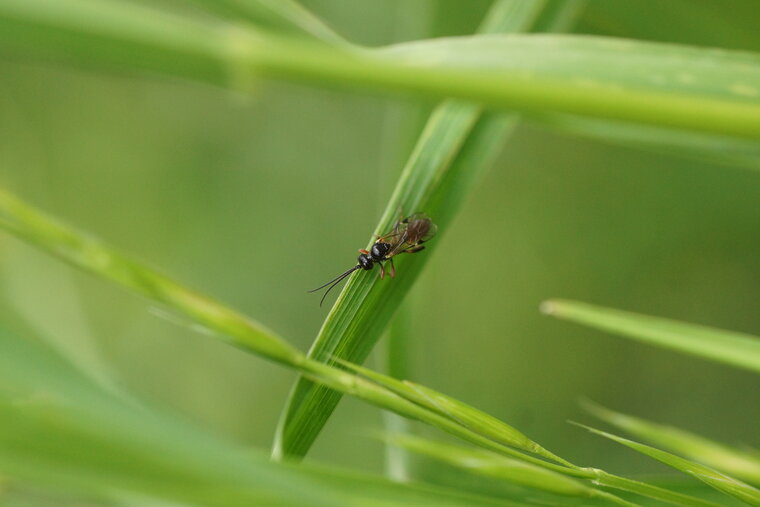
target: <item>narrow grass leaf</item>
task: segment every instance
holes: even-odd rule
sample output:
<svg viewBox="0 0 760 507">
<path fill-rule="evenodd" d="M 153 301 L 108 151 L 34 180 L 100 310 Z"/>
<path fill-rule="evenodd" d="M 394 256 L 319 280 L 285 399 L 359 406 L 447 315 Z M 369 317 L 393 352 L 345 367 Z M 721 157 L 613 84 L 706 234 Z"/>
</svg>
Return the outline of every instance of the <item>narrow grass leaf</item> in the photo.
<svg viewBox="0 0 760 507">
<path fill-rule="evenodd" d="M 478 181 L 517 120 L 516 116 L 482 112 L 480 106 L 447 100 L 436 108 L 423 131 L 411 156 L 404 169 L 374 234 L 383 234 L 392 227 L 400 211 L 428 213 L 439 226 L 439 236 L 443 235 L 467 195 Z M 339 357 L 358 364 L 364 361 L 435 248 L 435 238 L 426 252 L 398 260 L 400 276 L 391 282 L 379 283 L 375 274 L 358 273 L 351 277 L 324 323 L 309 353 L 309 357 L 330 363 Z M 282 416 L 273 450 L 274 457 L 305 455 L 341 397 L 301 378 L 294 387 Z M 526 31 L 542 12 L 545 2 L 503 0 L 493 5 L 481 28 L 484 33 Z M 558 10 L 575 8 L 575 2 L 565 2 Z"/>
<path fill-rule="evenodd" d="M 559 495 L 584 498 L 602 498 L 620 505 L 636 505 L 603 491 L 594 488 L 578 480 L 520 461 L 495 454 L 491 452 L 445 443 L 408 435 L 389 435 L 383 439 L 392 444 L 413 452 L 431 457 L 474 474 L 491 477 L 523 486 Z"/>
<path fill-rule="evenodd" d="M 585 471 L 558 458 L 556 460 L 567 464 L 557 464 L 548 462 L 497 442 L 476 432 L 447 416 L 406 399 L 383 386 L 330 365 L 307 358 L 301 366 L 305 378 L 341 393 L 351 395 L 381 408 L 392 411 L 409 419 L 421 421 L 477 446 L 545 468 L 578 477 L 593 477 L 593 473 Z"/>
<path fill-rule="evenodd" d="M 646 125 L 591 119 L 565 115 L 534 115 L 530 119 L 542 126 L 572 135 L 620 146 L 689 159 L 702 163 L 706 161 L 726 166 L 760 171 L 760 142 L 753 140 Z"/>
<path fill-rule="evenodd" d="M 0 270 L 8 294 L 6 306 L 12 307 L 28 328 L 23 332 L 39 336 L 74 364 L 95 383 L 115 394 L 123 390 L 118 385 L 118 374 L 102 353 L 87 317 L 86 309 L 81 296 L 81 289 L 70 272 L 61 270 L 59 266 L 51 264 L 45 253 L 33 251 L 25 245 L 4 244 Z M 67 295 L 63 298 L 49 298 L 51 287 Z"/>
<path fill-rule="evenodd" d="M 507 445 L 516 445 L 520 448 L 556 462 L 569 466 L 573 466 L 567 461 L 555 455 L 527 437 L 517 430 L 498 419 L 460 401 L 421 385 L 406 380 L 406 385 L 419 394 L 426 404 L 467 428 Z"/>
<path fill-rule="evenodd" d="M 183 315 L 217 333 L 222 338 L 236 346 L 248 349 L 275 361 L 296 366 L 303 359 L 303 355 L 266 327 L 211 299 L 185 288 L 176 282 L 154 270 L 116 251 L 100 241 L 59 222 L 30 206 L 3 189 L 0 189 L 0 212 L 4 218 L 0 222 L 0 227 L 77 267 L 93 273 L 134 291 L 149 299 Z"/>
<path fill-rule="evenodd" d="M 379 478 L 311 465 L 298 467 L 273 463 L 260 451 L 224 440 L 197 428 L 190 422 L 145 404 L 131 405 L 97 387 L 67 361 L 47 347 L 12 335 L 0 329 L 0 469 L 5 479 L 27 481 L 36 485 L 80 494 L 108 502 L 131 495 L 143 498 L 141 504 L 162 505 L 164 501 L 174 504 L 229 506 L 270 505 L 372 505 L 495 505 L 487 499 L 448 492 L 443 488 L 424 488 L 395 484 Z"/>
<path fill-rule="evenodd" d="M 149 71 L 232 87 L 247 86 L 256 75 L 328 86 L 417 95 L 429 99 L 456 98 L 495 107 L 527 112 L 555 112 L 672 127 L 760 139 L 760 54 L 577 35 L 483 35 L 408 43 L 373 51 L 336 47 L 300 37 L 278 35 L 249 25 L 185 16 L 122 0 L 4 0 L 0 5 L 0 47 L 6 53 L 66 61 L 112 69 Z"/>
<path fill-rule="evenodd" d="M 311 379 L 322 383 L 334 390 L 353 395 L 375 405 L 407 417 L 425 422 L 473 443 L 533 462 L 540 461 L 478 435 L 445 417 L 402 398 L 381 386 L 341 369 L 305 357 L 279 338 L 261 326 L 229 309 L 201 295 L 189 291 L 178 284 L 101 243 L 53 220 L 5 191 L 0 190 L 0 211 L 6 218 L 0 221 L 1 227 L 36 246 L 74 265 L 133 290 L 217 332 L 233 344 L 266 358 L 303 371 Z M 20 376 L 26 372 L 19 369 L 21 363 L 10 362 L 5 369 Z M 546 463 L 547 467 L 564 468 Z M 35 371 L 29 366 L 28 372 Z"/>
<path fill-rule="evenodd" d="M 567 461 L 553 454 L 526 436 L 520 431 L 498 419 L 486 413 L 427 387 L 408 381 L 401 381 L 380 373 L 339 359 L 339 364 L 367 378 L 406 399 L 431 410 L 483 436 L 505 445 L 511 446 L 543 457 L 567 466 L 574 466 Z"/>
<path fill-rule="evenodd" d="M 421 421 L 486 450 L 571 477 L 591 480 L 600 485 L 634 493 L 675 505 L 702 507 L 717 507 L 714 503 L 642 482 L 614 475 L 598 468 L 580 468 L 554 456 L 555 460 L 568 465 L 551 463 L 519 451 L 476 432 L 437 410 L 429 410 L 424 405 L 415 403 L 393 392 L 394 388 L 412 397 L 417 396 L 394 379 L 387 382 L 389 389 L 375 384 L 368 384 L 366 380 L 337 370 L 329 365 L 308 359 L 303 365 L 309 379 L 322 383 L 332 389 L 353 395 L 379 407 L 389 409 L 402 416 Z M 349 365 L 344 362 L 345 367 L 368 374 L 368 378 L 382 379 L 381 384 L 386 381 L 383 375 L 355 365 Z M 510 436 L 521 432 L 510 428 Z"/>
<path fill-rule="evenodd" d="M 407 381 L 403 382 L 421 395 L 432 407 L 463 426 L 479 434 L 486 435 L 493 439 L 506 445 L 515 445 L 507 443 L 508 439 L 519 442 L 528 439 L 517 430 L 508 426 L 492 416 L 483 413 L 455 399 L 442 394 L 424 386 Z M 660 500 L 672 502 L 681 505 L 713 505 L 708 502 L 704 503 L 699 500 L 689 496 L 676 493 L 644 483 L 616 476 L 599 469 L 580 468 L 557 456 L 534 442 L 529 441 L 523 443 L 527 450 L 548 459 L 565 465 L 582 472 L 578 477 L 592 478 L 600 484 L 616 487 Z M 566 469 L 558 469 L 559 472 L 571 475 Z"/>
<path fill-rule="evenodd" d="M 592 468 L 585 469 L 593 474 L 593 482 L 597 485 L 633 493 L 673 505 L 699 507 L 719 507 L 720 504 L 674 490 L 618 476 L 608 473 L 603 470 Z"/>
<path fill-rule="evenodd" d="M 602 473 L 597 470 L 573 468 L 547 462 L 486 438 L 439 414 L 402 398 L 381 386 L 329 365 L 302 356 L 279 339 L 222 306 L 193 293 L 97 241 L 57 222 L 2 190 L 0 196 L 0 210 L 6 217 L 0 221 L 0 226 L 44 250 L 88 271 L 131 289 L 208 327 L 228 334 L 228 341 L 271 360 L 299 369 L 330 388 L 354 395 L 366 401 L 409 418 L 420 420 L 478 446 L 551 470 L 580 478 L 598 478 Z M 4 387 L 0 396 L 27 397 L 39 371 L 55 377 L 41 392 L 43 402 L 50 398 L 49 393 L 59 393 L 56 398 L 64 398 L 72 410 L 86 409 L 95 399 L 96 406 L 104 395 L 91 388 L 92 383 L 79 381 L 60 361 L 49 361 L 42 355 L 30 352 L 16 342 L 0 339 L 0 382 Z M 32 479 L 55 482 L 59 476 L 61 463 L 76 464 L 70 453 L 102 444 L 108 456 L 123 455 L 102 433 L 98 433 L 94 441 L 85 442 L 90 427 L 82 429 L 78 421 L 87 420 L 99 431 L 111 430 L 115 423 L 100 420 L 96 414 L 78 415 L 73 427 L 66 426 L 61 434 L 42 426 L 51 420 L 47 415 L 31 414 L 28 420 L 11 412 L 4 413 L 9 421 L 21 420 L 19 428 L 29 428 L 31 440 L 37 430 L 49 436 L 60 436 L 64 441 L 73 443 L 73 448 L 62 449 L 52 440 L 54 448 L 22 446 L 22 452 L 33 451 L 45 455 L 52 453 L 51 476 L 45 476 L 46 468 L 39 468 L 40 457 L 15 454 L 6 463 L 8 467 L 16 466 L 14 474 Z M 184 441 L 200 442 L 195 436 L 180 432 L 182 425 L 172 424 L 171 435 Z M 0 451 L 2 447 L 2 434 L 13 438 L 7 445 L 18 444 L 17 435 L 24 435 L 13 426 L 12 431 L 0 432 Z M 80 474 L 92 473 L 93 467 L 84 469 L 68 468 L 80 480 Z M 123 409 L 113 421 L 129 421 L 123 410 L 134 410 L 133 404 Z M 218 490 L 212 488 L 213 504 L 226 505 L 217 499 Z M 150 450 L 164 448 L 142 443 L 138 447 Z M 142 435 L 145 431 L 133 424 L 130 428 Z M 654 499 L 664 495 L 655 488 L 653 492 Z M 611 480 L 622 482 L 627 480 L 610 476 Z M 51 441 L 42 439 L 35 444 L 41 445 Z M 141 471 L 151 469 L 139 464 Z M 635 487 L 646 490 L 647 484 Z M 14 353 L 15 348 L 21 348 L 21 353 Z M 1 348 L 13 344 L 7 351 Z"/>
<path fill-rule="evenodd" d="M 635 313 L 568 300 L 552 300 L 542 303 L 541 310 L 546 314 L 551 316 L 585 325 L 644 342 L 754 371 L 760 373 L 760 338 L 746 334 Z"/>
<path fill-rule="evenodd" d="M 45 251 L 87 271 L 130 289 L 217 332 L 231 343 L 266 358 L 303 371 L 311 379 L 323 383 L 331 389 L 354 395 L 377 406 L 432 425 L 472 443 L 554 469 L 565 470 L 562 466 L 546 463 L 478 435 L 450 419 L 402 398 L 381 386 L 346 371 L 303 356 L 285 342 L 262 326 L 203 296 L 187 290 L 175 282 L 118 252 L 99 241 L 60 223 L 33 208 L 4 190 L 0 190 L 0 212 L 5 216 L 0 221 L 1 227 Z M 21 367 L 22 363 L 11 361 L 3 370 L 27 379 L 29 374 L 37 369 L 55 371 L 57 367 L 38 363 L 37 368 Z M 79 386 L 73 386 L 71 390 L 80 391 Z M 569 469 L 569 473 L 579 473 Z"/>
<path fill-rule="evenodd" d="M 377 235 L 387 231 L 398 216 L 398 209 L 425 211 L 439 227 L 439 236 L 443 234 L 461 200 L 473 183 L 474 176 L 486 166 L 482 158 L 493 153 L 509 123 L 507 119 L 496 117 L 493 122 L 477 125 L 477 139 L 464 148 L 475 152 L 463 157 L 473 164 L 465 174 L 462 164 L 451 169 L 458 174 L 444 174 L 449 168 L 449 161 L 444 153 L 457 154 L 458 143 L 454 147 L 444 138 L 462 128 L 467 132 L 471 128 L 470 107 L 462 104 L 452 104 L 446 110 L 446 126 L 428 133 L 437 139 L 428 144 L 435 153 L 422 153 L 424 160 L 410 165 L 403 176 L 388 208 L 392 214 L 386 213 L 377 229 Z M 407 293 L 436 247 L 434 238 L 425 252 L 396 260 L 398 275 L 394 280 L 379 281 L 376 273 L 361 272 L 351 276 L 325 321 L 308 356 L 321 361 L 332 362 L 333 357 L 343 358 L 359 363 L 363 362 Z M 301 456 L 306 453 L 339 400 L 340 396 L 301 378 L 293 389 L 282 418 L 274 448 L 274 456 Z M 440 193 L 424 199 L 419 193 L 435 187 Z"/>
<path fill-rule="evenodd" d="M 683 455 L 749 482 L 760 484 L 760 457 L 725 445 L 675 427 L 658 424 L 608 409 L 594 403 L 586 401 L 582 404 L 588 411 L 597 417 L 614 426 L 657 445 Z"/>
<path fill-rule="evenodd" d="M 344 39 L 330 28 L 320 19 L 297 2 L 293 0 L 184 0 L 197 5 L 207 12 L 217 14 L 237 20 L 244 20 L 275 31 L 282 32 L 295 36 L 304 36 L 317 40 L 335 44 L 349 44 Z"/>
<path fill-rule="evenodd" d="M 488 35 L 412 42 L 389 48 L 383 52 L 414 66 L 423 65 L 429 68 L 484 69 L 525 82 L 532 81 L 539 75 L 547 80 L 542 86 L 555 80 L 565 84 L 565 100 L 574 102 L 573 108 L 588 100 L 583 95 L 594 94 L 607 119 L 622 119 L 687 128 L 690 106 L 686 104 L 699 95 L 708 102 L 728 100 L 738 112 L 743 109 L 750 130 L 756 130 L 757 116 L 744 108 L 760 106 L 760 89 L 756 85 L 760 76 L 760 55 L 618 39 L 581 36 L 553 35 Z M 663 111 L 656 103 L 670 99 L 676 100 L 667 109 L 679 118 L 653 118 Z M 573 112 L 564 106 L 553 107 L 544 102 L 543 110 Z M 646 120 L 630 109 L 637 107 L 649 110 L 641 116 L 651 116 Z M 712 116 L 712 112 L 703 109 L 699 115 Z M 713 103 L 708 108 L 715 106 L 720 110 L 723 106 Z M 632 102 L 623 103 L 625 95 Z M 524 106 L 517 109 L 533 110 Z"/>
<path fill-rule="evenodd" d="M 695 463 L 680 457 L 658 449 L 580 424 L 577 425 L 591 432 L 615 441 L 696 478 L 714 488 L 751 505 L 760 506 L 760 490 L 753 487 L 739 480 L 703 465 Z"/>
</svg>

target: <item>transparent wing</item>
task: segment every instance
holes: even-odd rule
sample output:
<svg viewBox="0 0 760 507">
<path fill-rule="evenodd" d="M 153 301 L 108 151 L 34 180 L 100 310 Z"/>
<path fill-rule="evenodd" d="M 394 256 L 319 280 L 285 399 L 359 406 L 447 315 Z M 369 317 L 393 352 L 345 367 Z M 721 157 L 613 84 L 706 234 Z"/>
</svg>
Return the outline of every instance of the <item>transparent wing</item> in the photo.
<svg viewBox="0 0 760 507">
<path fill-rule="evenodd" d="M 416 249 L 420 245 L 433 237 L 437 231 L 437 227 L 428 216 L 422 213 L 415 213 L 399 221 L 395 226 L 393 232 L 389 233 L 386 241 L 392 244 L 392 248 L 386 257 L 389 258 L 395 255 Z"/>
</svg>

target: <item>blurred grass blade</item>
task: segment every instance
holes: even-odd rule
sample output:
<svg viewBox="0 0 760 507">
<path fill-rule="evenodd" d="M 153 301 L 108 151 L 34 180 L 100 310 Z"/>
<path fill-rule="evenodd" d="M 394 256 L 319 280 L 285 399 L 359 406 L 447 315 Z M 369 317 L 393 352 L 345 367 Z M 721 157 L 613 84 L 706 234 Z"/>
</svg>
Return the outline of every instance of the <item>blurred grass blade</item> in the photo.
<svg viewBox="0 0 760 507">
<path fill-rule="evenodd" d="M 545 314 L 567 320 L 652 344 L 758 372 L 760 372 L 760 338 L 750 335 L 635 313 L 568 300 L 551 300 L 543 303 L 541 309 Z"/>
<path fill-rule="evenodd" d="M 575 466 L 555 455 L 530 439 L 517 429 L 486 413 L 427 387 L 407 381 L 401 381 L 374 371 L 342 360 L 338 360 L 339 364 L 373 381 L 404 398 L 433 411 L 479 434 L 502 444 L 514 447 L 543 457 L 567 466 Z"/>
<path fill-rule="evenodd" d="M 476 434 L 458 423 L 400 397 L 383 387 L 348 372 L 306 357 L 262 326 L 213 301 L 186 289 L 162 275 L 132 260 L 98 241 L 59 223 L 41 213 L 0 188 L 0 211 L 5 217 L 0 220 L 0 227 L 74 265 L 133 290 L 152 300 L 180 313 L 214 331 L 231 343 L 269 359 L 302 370 L 310 379 L 323 383 L 332 389 L 351 394 L 377 406 L 432 425 L 472 443 L 554 469 L 565 470 L 566 467 L 545 463 Z"/>
<path fill-rule="evenodd" d="M 531 104 L 536 97 L 523 96 L 521 105 L 509 106 L 526 112 L 551 110 L 568 113 L 583 103 L 604 113 L 580 113 L 611 120 L 624 119 L 639 122 L 718 132 L 723 128 L 700 128 L 687 117 L 697 114 L 690 108 L 697 104 L 691 101 L 699 96 L 701 105 L 708 107 L 698 112 L 701 118 L 713 117 L 715 121 L 725 123 L 725 133 L 739 134 L 735 125 L 728 126 L 729 119 L 719 112 L 726 105 L 746 120 L 747 136 L 757 138 L 756 131 L 760 125 L 755 108 L 760 106 L 760 55 L 755 54 L 597 37 L 558 35 L 489 35 L 418 41 L 392 46 L 381 52 L 416 67 L 481 71 L 510 77 L 510 84 L 533 82 L 535 93 L 543 95 L 539 88 L 547 85 L 546 92 L 555 83 L 564 82 L 564 99 L 574 104 L 550 105 L 554 99 L 541 97 L 541 107 L 533 108 Z M 595 95 L 592 107 L 586 94 Z M 661 114 L 673 114 L 670 119 Z"/>
<path fill-rule="evenodd" d="M 424 399 L 428 405 L 465 427 L 508 445 L 515 445 L 507 442 L 518 442 L 522 444 L 521 448 L 553 461 L 569 466 L 573 466 L 568 462 L 547 450 L 535 442 L 530 440 L 519 431 L 496 418 L 449 396 L 438 392 L 422 385 L 407 381 L 407 385 Z"/>
<path fill-rule="evenodd" d="M 323 325 L 309 353 L 309 357 L 331 363 L 338 358 L 361 364 L 366 358 L 417 276 L 469 192 L 477 182 L 517 118 L 493 113 L 482 115 L 479 106 L 449 101 L 438 106 L 431 116 L 396 186 L 395 190 L 375 231 L 378 235 L 390 230 L 400 210 L 407 213 L 419 211 L 427 213 L 439 227 L 437 236 L 423 254 L 398 259 L 399 277 L 381 284 L 374 274 L 359 273 L 351 276 Z M 302 456 L 306 454 L 340 399 L 340 395 L 302 378 L 295 385 L 282 416 L 273 448 L 273 457 Z M 495 2 L 481 29 L 488 32 L 526 30 L 539 14 L 544 2 L 499 1 Z"/>
<path fill-rule="evenodd" d="M 300 37 L 280 35 L 245 24 L 185 16 L 122 0 L 5 0 L 0 3 L 0 46 L 5 54 L 32 56 L 114 69 L 151 71 L 234 88 L 249 87 L 253 77 L 264 76 L 329 86 L 418 95 L 427 98 L 457 98 L 499 108 L 529 112 L 553 112 L 658 125 L 760 139 L 760 54 L 597 37 L 545 35 L 537 36 L 495 35 L 441 39 L 402 44 L 374 51 L 335 47 Z"/>
<path fill-rule="evenodd" d="M 153 497 L 185 502 L 198 501 L 220 505 L 239 505 L 267 497 L 296 500 L 292 488 L 286 473 L 280 477 L 270 465 L 257 472 L 254 460 L 247 459 L 244 453 L 198 432 L 184 421 L 172 420 L 163 421 L 153 413 L 128 407 L 95 386 L 58 355 L 44 347 L 0 331 L 0 467 L 4 475 L 53 487 L 72 488 L 84 493 L 104 497 L 121 489 L 140 492 Z M 323 505 L 327 504 L 325 497 L 314 487 L 315 499 Z M 240 482 L 246 470 L 250 475 L 247 486 Z"/>
<path fill-rule="evenodd" d="M 600 120 L 564 115 L 536 115 L 531 118 L 543 126 L 573 135 L 616 145 L 703 162 L 707 161 L 732 167 L 760 170 L 760 142 L 752 140 L 651 126 Z"/>
<path fill-rule="evenodd" d="M 752 483 L 760 484 L 760 457 L 722 444 L 674 427 L 653 423 L 639 418 L 613 411 L 591 402 L 586 401 L 583 405 L 589 412 L 612 425 L 645 440 L 672 451 Z"/>
<path fill-rule="evenodd" d="M 672 492 L 608 474 L 596 469 L 584 469 L 551 463 L 506 446 L 476 433 L 454 420 L 403 398 L 379 385 L 345 371 L 303 356 L 278 338 L 232 311 L 190 291 L 102 244 L 52 220 L 4 191 L 0 191 L 0 210 L 5 216 L 0 222 L 0 227 L 77 266 L 132 289 L 226 336 L 230 342 L 264 357 L 301 370 L 311 379 L 325 384 L 329 388 L 353 395 L 379 407 L 428 424 L 483 448 L 570 476 L 597 480 L 602 484 L 637 492 L 659 499 L 677 498 L 684 505 L 704 505 Z M 105 399 L 103 392 L 93 389 L 91 382 L 84 382 L 63 361 L 46 359 L 9 340 L 0 340 L 0 396 L 11 396 L 13 400 L 33 394 L 40 395 L 43 402 L 61 399 L 70 411 L 85 410 L 84 414 L 76 413 L 73 425 L 48 428 L 43 425 L 58 419 L 68 424 L 68 415 L 56 413 L 52 420 L 47 415 L 15 413 L 16 401 L 2 415 L 7 415 L 10 422 L 20 420 L 19 427 L 29 428 L 27 434 L 13 426 L 10 432 L 0 432 L 0 453 L 3 449 L 4 435 L 11 439 L 6 445 L 15 452 L 7 463 L 15 474 L 44 482 L 72 472 L 79 481 L 79 474 L 92 473 L 92 467 L 60 469 L 63 463 L 80 463 L 71 457 L 71 453 L 81 453 L 81 449 L 102 446 L 108 456 L 118 455 L 141 461 L 142 455 L 122 449 L 104 433 L 117 428 L 118 424 L 86 410 L 92 403 L 99 404 Z M 72 448 L 54 445 L 53 449 L 45 447 L 51 441 L 43 439 L 31 447 L 17 448 L 19 434 L 32 437 L 38 430 L 49 436 L 72 442 Z M 202 482 L 211 504 L 227 505 L 216 499 L 231 485 L 211 486 Z M 200 444 L 203 440 L 180 431 L 183 424 L 168 424 L 173 438 Z M 24 454 L 32 451 L 51 455 L 52 478 L 43 474 L 48 468 L 39 468 L 41 457 Z M 121 407 L 113 420 L 129 423 L 134 405 L 113 404 Z M 151 477 L 166 470 L 163 453 L 159 461 L 148 467 L 140 465 Z M 43 389 L 33 388 L 41 372 L 54 377 Z M 138 446 L 145 452 L 166 449 L 138 439 Z M 153 431 L 131 424 L 128 429 L 144 436 Z M 175 477 L 170 480 L 197 482 L 192 475 Z M 176 493 L 150 489 L 156 495 Z M 81 420 L 95 426 L 80 427 Z M 149 418 L 148 412 L 141 410 L 141 417 Z M 230 505 L 248 505 L 245 500 Z M 125 438 L 134 443 L 130 432 Z M 92 429 L 98 432 L 90 441 Z M 27 359 L 18 361 L 16 354 Z M 205 463 L 210 457 L 198 458 Z M 173 440 L 167 437 L 165 446 Z"/>
<path fill-rule="evenodd" d="M 0 222 L 0 227 L 77 267 L 94 273 L 132 290 L 153 301 L 180 313 L 218 333 L 220 337 L 237 346 L 248 349 L 275 361 L 297 366 L 303 359 L 303 355 L 263 325 L 248 318 L 211 299 L 189 290 L 167 277 L 112 249 L 99 241 L 60 223 L 33 208 L 4 190 L 0 188 L 0 212 L 4 218 Z"/>
<path fill-rule="evenodd" d="M 4 480 L 30 481 L 36 485 L 73 492 L 110 503 L 129 494 L 143 496 L 141 505 L 162 505 L 165 501 L 177 505 L 247 506 L 252 505 L 318 505 L 322 506 L 385 505 L 494 505 L 486 499 L 449 492 L 443 488 L 405 486 L 358 474 L 310 466 L 297 467 L 273 463 L 261 452 L 220 439 L 171 414 L 143 406 L 137 409 L 94 385 L 59 355 L 48 348 L 16 337 L 0 329 L 0 467 Z"/>
<path fill-rule="evenodd" d="M 339 44 L 348 44 L 345 40 L 330 28 L 320 19 L 297 2 L 293 0 L 185 0 L 197 5 L 207 11 L 235 19 L 248 21 L 271 30 L 284 32 L 296 36 L 304 36 L 330 43 Z"/>
<path fill-rule="evenodd" d="M 706 507 L 719 507 L 719 504 L 670 489 L 610 474 L 602 470 L 593 468 L 587 468 L 594 473 L 593 482 L 597 485 L 637 494 L 666 503 L 679 506 Z"/>
<path fill-rule="evenodd" d="M 727 475 L 707 467 L 655 448 L 580 424 L 578 426 L 622 444 L 696 478 L 716 489 L 751 505 L 760 506 L 760 491 L 745 483 Z"/>
<path fill-rule="evenodd" d="M 394 411 L 406 417 L 425 422 L 473 443 L 533 462 L 538 462 L 537 458 L 523 455 L 474 433 L 460 424 L 402 398 L 382 387 L 346 371 L 305 357 L 271 332 L 220 304 L 191 292 L 160 274 L 128 258 L 103 244 L 53 220 L 0 189 L 0 210 L 7 218 L 0 220 L 1 227 L 78 267 L 132 289 L 153 301 L 160 303 L 217 332 L 229 342 L 269 359 L 301 370 L 311 379 L 322 383 L 334 390 L 350 394 L 384 409 Z M 565 468 L 547 464 L 556 468 Z"/>
<path fill-rule="evenodd" d="M 7 217 L 0 221 L 0 227 L 78 267 L 132 289 L 150 299 L 184 315 L 210 329 L 216 331 L 229 342 L 269 359 L 298 369 L 332 389 L 351 394 L 382 408 L 425 422 L 466 440 L 511 455 L 521 455 L 474 433 L 460 424 L 399 397 L 385 388 L 340 369 L 305 357 L 262 326 L 211 300 L 189 291 L 171 280 L 115 251 L 102 243 L 53 220 L 4 191 L 0 189 L 0 211 Z M 526 455 L 523 459 L 537 461 Z"/>
<path fill-rule="evenodd" d="M 477 446 L 551 470 L 557 471 L 572 476 L 589 478 L 594 477 L 593 473 L 570 464 L 560 458 L 555 459 L 565 464 L 551 463 L 490 439 L 463 425 L 459 422 L 426 407 L 415 403 L 378 384 L 327 364 L 308 359 L 301 366 L 305 377 L 341 393 L 352 395 L 383 409 L 390 410 L 409 419 L 421 421 Z"/>
<path fill-rule="evenodd" d="M 550 471 L 554 471 L 568 476 L 593 480 L 596 484 L 634 493 L 676 505 L 707 507 L 716 507 L 713 503 L 653 485 L 617 476 L 596 468 L 581 468 L 555 455 L 529 439 L 520 432 L 495 418 L 454 399 L 425 387 L 406 381 L 399 381 L 368 369 L 340 361 L 343 365 L 377 382 L 402 397 L 440 414 L 447 420 L 455 423 L 454 429 L 433 419 L 431 424 L 482 448 Z M 544 461 L 529 458 L 504 446 L 512 446 L 533 453 L 566 466 L 556 466 Z"/>
<path fill-rule="evenodd" d="M 137 434 L 122 427 L 114 427 L 116 421 L 112 418 L 94 417 L 65 406 L 55 407 L 46 406 L 36 410 L 0 401 L 0 426 L 4 430 L 0 436 L 0 467 L 11 477 L 108 499 L 118 498 L 125 492 L 140 493 L 154 500 L 143 505 L 159 505 L 158 499 L 188 505 L 238 506 L 263 505 L 343 506 L 366 505 L 459 505 L 498 505 L 487 499 L 448 491 L 442 488 L 409 486 L 341 471 L 301 469 L 271 462 L 258 452 L 211 443 L 203 434 L 181 431 L 189 440 L 166 442 L 167 427 L 159 434 Z M 126 419 L 144 432 L 151 430 L 133 419 Z M 24 447 L 14 446 L 15 441 L 23 443 Z"/>
<path fill-rule="evenodd" d="M 75 283 L 72 274 L 49 262 L 49 258 L 43 253 L 35 251 L 24 245 L 4 245 L 0 268 L 7 293 L 7 302 L 24 321 L 30 333 L 43 339 L 95 383 L 112 393 L 124 394 L 119 381 L 119 376 L 103 355 L 88 319 L 81 295 L 81 287 Z M 66 294 L 65 298 L 49 298 L 50 294 L 56 292 Z"/>
<path fill-rule="evenodd" d="M 478 475 L 486 476 L 562 496 L 605 499 L 620 505 L 636 505 L 603 491 L 593 488 L 582 482 L 548 470 L 486 451 L 445 443 L 408 435 L 389 435 L 383 440 L 407 450 L 428 456 Z"/>
<path fill-rule="evenodd" d="M 312 373 L 307 374 L 308 378 L 320 382 L 333 389 L 356 396 L 379 407 L 391 410 L 410 419 L 417 419 L 486 450 L 571 477 L 593 480 L 597 484 L 638 494 L 672 504 L 701 507 L 715 507 L 715 504 L 687 495 L 641 482 L 614 475 L 599 469 L 578 467 L 544 450 L 545 456 L 562 464 L 555 464 L 526 454 L 487 437 L 447 414 L 440 412 L 440 408 L 427 409 L 425 400 L 419 405 L 402 396 L 397 396 L 380 385 L 369 383 L 362 377 L 355 377 L 325 364 L 307 360 L 301 367 Z M 515 442 L 520 442 L 522 433 L 512 428 L 508 427 L 500 435 L 508 434 Z M 343 362 L 347 366 L 356 371 L 361 371 L 374 378 L 383 378 L 381 374 Z M 386 383 L 409 395 L 413 393 L 399 385 L 395 378 Z M 479 416 L 487 427 L 490 420 L 494 420 L 490 415 L 483 418 Z M 523 436 L 526 442 L 522 444 L 532 449 L 533 443 Z M 461 402 L 455 402 L 467 408 Z"/>
</svg>

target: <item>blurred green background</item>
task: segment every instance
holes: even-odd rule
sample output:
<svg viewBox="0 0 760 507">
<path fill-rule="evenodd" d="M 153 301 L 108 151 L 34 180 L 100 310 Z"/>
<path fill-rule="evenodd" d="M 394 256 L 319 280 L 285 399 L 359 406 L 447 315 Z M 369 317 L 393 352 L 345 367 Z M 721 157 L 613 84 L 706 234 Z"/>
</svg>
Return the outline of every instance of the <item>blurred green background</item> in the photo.
<svg viewBox="0 0 760 507">
<path fill-rule="evenodd" d="M 589 421 L 576 404 L 582 395 L 614 408 L 733 443 L 760 446 L 760 389 L 754 374 L 657 349 L 540 316 L 537 305 L 547 297 L 564 297 L 760 335 L 760 173 L 586 140 L 527 121 L 519 129 L 452 227 L 430 245 L 431 262 L 407 301 L 413 379 L 467 401 L 515 425 L 543 445 L 576 462 L 627 474 L 663 470 L 651 461 L 566 424 L 566 419 Z M 0 59 L 0 176 L 2 183 L 29 201 L 256 318 L 306 351 L 327 312 L 307 290 L 349 267 L 371 231 L 431 104 L 315 89 L 276 82 L 261 82 L 253 98 L 194 84 Z M 50 341 L 94 375 L 170 407 L 203 425 L 257 447 L 268 448 L 294 374 L 169 321 L 133 296 L 72 269 L 4 235 L 0 239 L 3 293 L 0 311 L 5 324 Z M 760 51 L 760 12 L 753 1 L 709 2 L 590 1 L 575 31 L 579 32 Z M 373 45 L 424 37 L 472 33 L 489 1 L 318 1 L 303 2 L 336 30 L 354 42 Z M 382 467 L 382 447 L 367 434 L 382 425 L 378 410 L 344 398 L 309 458 L 375 471 Z"/>
</svg>

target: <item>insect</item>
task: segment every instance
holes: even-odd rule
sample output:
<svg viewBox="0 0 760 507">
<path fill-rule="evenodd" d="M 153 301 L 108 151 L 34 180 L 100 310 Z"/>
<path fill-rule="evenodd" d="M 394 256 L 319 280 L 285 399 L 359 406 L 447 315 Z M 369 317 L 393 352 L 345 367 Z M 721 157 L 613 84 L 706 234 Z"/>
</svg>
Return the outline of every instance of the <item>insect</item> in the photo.
<svg viewBox="0 0 760 507">
<path fill-rule="evenodd" d="M 434 236 L 438 228 L 424 213 L 416 213 L 398 220 L 390 232 L 382 236 L 376 236 L 376 240 L 369 250 L 360 249 L 356 265 L 325 284 L 307 292 L 315 292 L 329 286 L 323 295 L 319 305 L 321 306 L 328 293 L 345 278 L 358 269 L 371 270 L 377 263 L 380 267 L 380 278 L 383 279 L 386 273 L 384 265 L 386 261 L 390 262 L 389 276 L 394 277 L 396 272 L 392 257 L 404 253 L 417 253 L 426 247 L 422 244 Z"/>
</svg>

